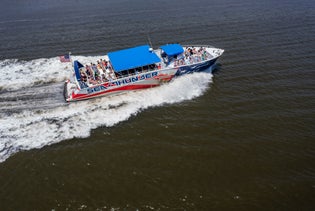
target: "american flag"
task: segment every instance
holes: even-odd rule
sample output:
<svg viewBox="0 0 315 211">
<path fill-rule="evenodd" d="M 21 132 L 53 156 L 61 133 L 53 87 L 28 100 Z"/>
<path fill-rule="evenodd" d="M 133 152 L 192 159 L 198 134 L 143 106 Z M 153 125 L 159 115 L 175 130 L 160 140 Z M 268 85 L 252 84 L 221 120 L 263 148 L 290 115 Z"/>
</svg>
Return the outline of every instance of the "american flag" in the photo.
<svg viewBox="0 0 315 211">
<path fill-rule="evenodd" d="M 71 62 L 70 55 L 69 54 L 65 54 L 67 55 L 59 56 L 61 62 Z"/>
</svg>

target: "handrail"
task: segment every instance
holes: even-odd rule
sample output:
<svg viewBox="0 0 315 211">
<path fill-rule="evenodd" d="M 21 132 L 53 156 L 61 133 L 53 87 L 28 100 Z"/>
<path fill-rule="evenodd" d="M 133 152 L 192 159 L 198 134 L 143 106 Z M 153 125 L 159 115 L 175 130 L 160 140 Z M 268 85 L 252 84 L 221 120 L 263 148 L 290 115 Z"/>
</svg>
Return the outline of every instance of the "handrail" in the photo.
<svg viewBox="0 0 315 211">
<path fill-rule="evenodd" d="M 203 47 L 216 48 L 214 46 L 208 45 L 194 45 L 190 44 L 192 45 L 181 45 L 184 47 Z"/>
</svg>

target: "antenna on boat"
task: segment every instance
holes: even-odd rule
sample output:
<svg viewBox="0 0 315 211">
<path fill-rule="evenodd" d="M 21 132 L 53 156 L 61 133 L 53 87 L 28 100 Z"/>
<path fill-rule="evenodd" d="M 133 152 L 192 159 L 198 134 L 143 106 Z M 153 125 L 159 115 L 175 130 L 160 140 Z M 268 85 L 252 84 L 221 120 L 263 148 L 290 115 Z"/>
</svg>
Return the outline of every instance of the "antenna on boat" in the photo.
<svg viewBox="0 0 315 211">
<path fill-rule="evenodd" d="M 149 34 L 147 34 L 148 41 L 150 45 L 150 48 L 153 49 L 153 44 L 152 46 L 151 40 Z"/>
</svg>

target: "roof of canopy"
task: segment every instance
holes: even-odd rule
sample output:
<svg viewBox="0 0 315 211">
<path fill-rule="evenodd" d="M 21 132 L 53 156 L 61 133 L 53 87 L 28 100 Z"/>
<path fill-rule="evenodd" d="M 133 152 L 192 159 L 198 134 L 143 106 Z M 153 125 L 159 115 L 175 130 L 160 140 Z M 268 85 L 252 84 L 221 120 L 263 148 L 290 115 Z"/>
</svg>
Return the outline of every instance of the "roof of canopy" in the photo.
<svg viewBox="0 0 315 211">
<path fill-rule="evenodd" d="M 148 45 L 141 45 L 143 46 L 139 46 L 108 53 L 109 59 L 110 60 L 113 67 L 114 71 L 119 72 L 125 70 L 131 69 L 148 65 L 160 62 L 161 61 L 159 57 L 154 52 L 150 50 L 150 46 Z"/>
<path fill-rule="evenodd" d="M 184 51 L 183 47 L 179 44 L 166 44 L 168 45 L 164 45 L 160 47 L 168 56 L 173 56 L 178 55 L 184 52 Z"/>
</svg>

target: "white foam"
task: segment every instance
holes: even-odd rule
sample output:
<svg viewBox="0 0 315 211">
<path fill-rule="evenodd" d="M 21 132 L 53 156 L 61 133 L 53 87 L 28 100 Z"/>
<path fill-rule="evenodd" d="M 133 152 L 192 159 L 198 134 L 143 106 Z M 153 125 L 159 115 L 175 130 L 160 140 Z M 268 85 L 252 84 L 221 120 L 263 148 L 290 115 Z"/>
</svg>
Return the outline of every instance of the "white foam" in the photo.
<svg viewBox="0 0 315 211">
<path fill-rule="evenodd" d="M 28 61 L 21 61 L 14 59 L 9 59 L 0 61 L 0 89 L 13 90 L 17 90 L 24 87 L 30 87 L 36 84 L 52 82 L 60 81 L 64 81 L 70 74 L 72 70 L 71 63 L 61 63 L 58 56 L 53 58 L 44 58 Z M 72 56 L 72 60 L 79 60 L 85 63 L 89 62 L 93 62 L 103 57 L 97 56 L 84 57 L 82 56 Z"/>
<path fill-rule="evenodd" d="M 192 99 L 201 95 L 208 88 L 211 81 L 212 75 L 208 73 L 195 73 L 178 78 L 170 83 L 159 87 L 130 93 L 112 97 L 107 97 L 67 104 L 61 104 L 49 109 L 45 108 L 14 113 L 9 115 L 1 114 L 0 125 L 0 163 L 11 155 L 21 150 L 27 150 L 41 147 L 76 137 L 89 137 L 91 130 L 101 126 L 105 126 L 110 127 L 127 120 L 132 116 L 145 109 L 156 106 L 160 106 L 164 104 L 170 104 Z M 6 72 L 10 72 L 9 69 L 13 69 L 13 74 L 7 77 L 18 80 L 26 86 L 31 86 L 38 80 L 50 80 L 54 78 L 58 81 L 64 80 L 68 75 L 70 71 L 64 71 L 67 64 L 59 62 L 57 57 L 50 59 L 40 59 L 28 62 L 22 62 L 10 60 L 0 62 L 0 68 Z M 78 57 L 79 60 L 85 62 L 95 61 L 95 57 Z M 21 86 L 20 83 L 8 82 L 10 88 L 15 89 Z M 18 71 L 21 67 L 24 71 Z M 8 65 L 3 65 L 6 61 Z M 24 80 L 26 76 L 29 80 Z M 3 86 L 3 80 L 0 85 Z M 45 79 L 41 79 L 44 75 Z M 59 73 L 61 71 L 65 72 Z"/>
</svg>

